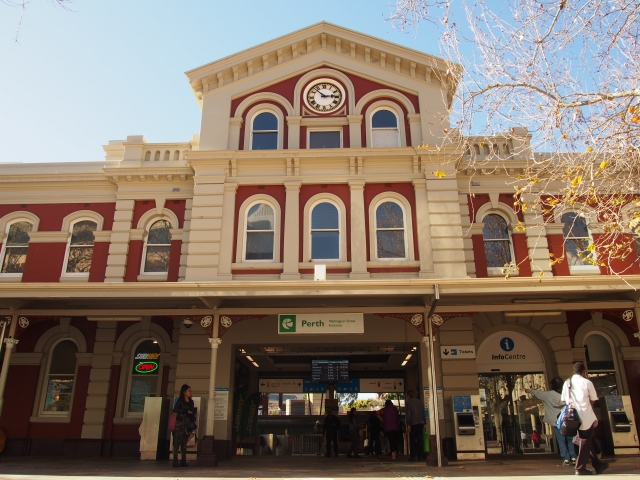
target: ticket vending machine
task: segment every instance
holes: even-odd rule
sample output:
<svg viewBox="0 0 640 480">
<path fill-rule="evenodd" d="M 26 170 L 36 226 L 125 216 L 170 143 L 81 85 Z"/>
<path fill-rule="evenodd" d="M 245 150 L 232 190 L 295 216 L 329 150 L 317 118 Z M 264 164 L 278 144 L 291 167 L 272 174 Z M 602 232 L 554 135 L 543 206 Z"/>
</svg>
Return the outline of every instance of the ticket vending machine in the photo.
<svg viewBox="0 0 640 480">
<path fill-rule="evenodd" d="M 481 421 L 481 407 L 479 395 L 468 395 L 464 396 L 452 396 L 455 435 L 457 458 L 459 460 L 485 460 L 485 449 L 483 431 Z"/>
<path fill-rule="evenodd" d="M 604 449 L 605 453 L 617 455 L 636 455 L 640 453 L 637 431 L 631 403 L 630 396 L 611 395 L 602 397 L 600 399 L 601 420 L 605 434 L 606 442 Z"/>
</svg>

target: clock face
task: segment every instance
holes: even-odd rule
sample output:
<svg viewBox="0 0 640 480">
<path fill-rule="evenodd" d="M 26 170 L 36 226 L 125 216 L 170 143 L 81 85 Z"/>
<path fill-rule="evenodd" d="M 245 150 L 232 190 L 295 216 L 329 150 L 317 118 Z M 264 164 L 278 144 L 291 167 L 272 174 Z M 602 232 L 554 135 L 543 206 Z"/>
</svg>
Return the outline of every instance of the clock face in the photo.
<svg viewBox="0 0 640 480">
<path fill-rule="evenodd" d="M 305 90 L 305 102 L 308 107 L 314 111 L 321 113 L 325 113 L 332 112 L 341 107 L 344 102 L 344 92 L 342 88 L 337 82 L 326 79 L 322 79 L 312 82 Z"/>
</svg>

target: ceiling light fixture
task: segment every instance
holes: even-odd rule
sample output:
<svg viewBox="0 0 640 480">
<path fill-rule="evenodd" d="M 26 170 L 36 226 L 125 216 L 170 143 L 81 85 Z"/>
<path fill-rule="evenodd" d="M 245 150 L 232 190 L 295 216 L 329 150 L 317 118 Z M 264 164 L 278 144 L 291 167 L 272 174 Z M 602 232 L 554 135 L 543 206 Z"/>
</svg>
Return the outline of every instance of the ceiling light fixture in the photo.
<svg viewBox="0 0 640 480">
<path fill-rule="evenodd" d="M 411 359 L 412 355 L 410 352 L 406 357 L 405 360 L 405 362 L 409 361 Z"/>
<path fill-rule="evenodd" d="M 409 361 L 405 360 L 401 363 L 401 366 L 405 366 L 408 362 Z"/>
<path fill-rule="evenodd" d="M 255 367 L 259 368 L 258 362 L 257 364 L 254 360 L 252 363 Z"/>
<path fill-rule="evenodd" d="M 246 357 L 248 361 L 249 360 L 250 362 L 254 362 L 253 358 L 251 356 L 247 355 Z"/>
</svg>

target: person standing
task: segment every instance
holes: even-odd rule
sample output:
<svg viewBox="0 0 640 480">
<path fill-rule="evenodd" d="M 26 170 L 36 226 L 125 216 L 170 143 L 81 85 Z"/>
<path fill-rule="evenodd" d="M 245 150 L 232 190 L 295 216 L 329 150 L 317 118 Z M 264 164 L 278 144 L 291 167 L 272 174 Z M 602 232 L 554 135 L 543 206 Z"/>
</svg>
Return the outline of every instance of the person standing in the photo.
<svg viewBox="0 0 640 480">
<path fill-rule="evenodd" d="M 423 438 L 423 430 L 426 419 L 424 409 L 422 403 L 415 396 L 413 391 L 409 390 L 407 393 L 407 399 L 405 403 L 405 417 L 409 439 L 410 454 L 409 461 L 420 460 L 424 459 Z"/>
<path fill-rule="evenodd" d="M 326 409 L 327 415 L 325 416 L 323 428 L 326 441 L 326 451 L 325 456 L 330 458 L 331 454 L 331 443 L 333 443 L 333 449 L 336 457 L 338 457 L 338 434 L 340 426 L 340 421 L 338 417 L 333 414 L 331 409 Z"/>
<path fill-rule="evenodd" d="M 183 384 L 181 388 L 179 397 L 174 406 L 173 411 L 176 415 L 176 420 L 175 429 L 173 433 L 173 467 L 187 467 L 186 454 L 187 443 L 191 432 L 188 428 L 189 424 L 195 423 L 195 417 L 196 409 L 192 397 L 192 391 L 189 385 Z M 178 449 L 181 449 L 181 460 L 178 464 Z"/>
<path fill-rule="evenodd" d="M 360 440 L 359 428 L 360 428 L 356 415 L 357 409 L 353 406 L 347 416 L 347 420 L 349 425 L 349 433 L 351 445 L 350 447 L 350 451 L 347 457 L 351 458 L 352 456 L 356 458 L 360 457 L 359 456 L 358 451 Z"/>
<path fill-rule="evenodd" d="M 317 455 L 321 455 L 322 453 L 322 426 L 319 420 L 317 420 L 314 425 L 313 430 L 314 435 L 317 435 L 316 439 L 317 443 Z"/>
<path fill-rule="evenodd" d="M 392 460 L 396 460 L 398 452 L 398 444 L 401 431 L 400 422 L 400 415 L 398 410 L 391 400 L 386 400 L 383 410 L 383 422 L 384 432 L 388 439 L 392 458 Z"/>
<path fill-rule="evenodd" d="M 561 398 L 565 403 L 573 405 L 577 412 L 581 422 L 578 431 L 578 441 L 579 451 L 575 466 L 575 475 L 592 475 L 591 471 L 586 468 L 589 457 L 596 474 L 601 474 L 608 468 L 609 464 L 599 459 L 594 448 L 593 437 L 594 430 L 597 425 L 597 419 L 592 406 L 598 399 L 597 394 L 592 382 L 588 380 L 586 366 L 581 362 L 576 362 L 573 367 L 574 375 L 564 383 Z"/>
<path fill-rule="evenodd" d="M 537 430 L 534 429 L 531 438 L 532 438 L 532 442 L 534 449 L 539 449 L 541 442 L 541 438 L 538 433 Z"/>
<path fill-rule="evenodd" d="M 527 433 L 523 431 L 521 431 L 521 434 L 520 434 L 523 447 L 523 448 L 527 448 L 528 446 L 528 440 Z"/>
<path fill-rule="evenodd" d="M 575 463 L 576 457 L 575 447 L 573 443 L 572 438 L 561 434 L 557 427 L 557 419 L 561 409 L 565 406 L 565 402 L 561 398 L 563 384 L 563 380 L 556 376 L 550 383 L 551 390 L 545 391 L 529 389 L 525 389 L 526 393 L 530 394 L 543 402 L 545 409 L 545 413 L 543 421 L 551 426 L 558 445 L 559 452 L 563 460 L 563 465 L 568 466 Z"/>
<path fill-rule="evenodd" d="M 378 456 L 382 454 L 380 439 L 380 435 L 382 426 L 380 418 L 378 412 L 372 411 L 367 421 L 369 441 L 369 447 L 371 455 L 378 455 Z"/>
</svg>

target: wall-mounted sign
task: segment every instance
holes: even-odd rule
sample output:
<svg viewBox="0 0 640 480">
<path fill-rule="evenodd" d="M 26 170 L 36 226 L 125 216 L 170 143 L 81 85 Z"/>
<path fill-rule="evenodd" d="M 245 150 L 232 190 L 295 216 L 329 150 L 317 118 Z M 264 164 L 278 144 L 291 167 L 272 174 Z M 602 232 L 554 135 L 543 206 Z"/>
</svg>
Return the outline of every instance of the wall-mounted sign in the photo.
<svg viewBox="0 0 640 480">
<path fill-rule="evenodd" d="M 259 392 L 264 393 L 303 393 L 303 379 L 259 379 Z"/>
<path fill-rule="evenodd" d="M 360 379 L 360 391 L 366 393 L 381 393 L 404 392 L 404 380 L 401 378 L 388 378 L 384 379 L 380 378 L 376 378 L 372 379 Z"/>
<path fill-rule="evenodd" d="M 136 373 L 142 374 L 146 374 L 153 373 L 159 368 L 158 363 L 153 361 L 142 361 L 144 362 L 139 362 L 135 365 L 135 369 Z"/>
<path fill-rule="evenodd" d="M 472 359 L 476 358 L 475 345 L 454 345 L 452 346 L 440 346 L 441 356 L 442 359 Z"/>
<path fill-rule="evenodd" d="M 229 390 L 228 388 L 215 388 L 214 397 L 214 420 L 227 420 L 228 414 Z"/>
<path fill-rule="evenodd" d="M 315 382 L 309 379 L 305 379 L 303 382 L 303 393 L 326 393 L 327 389 L 327 382 L 321 381 Z"/>
<path fill-rule="evenodd" d="M 541 352 L 534 342 L 524 335 L 513 331 L 501 331 L 491 335 L 484 340 L 478 349 L 476 362 L 479 373 L 496 372 L 510 372 L 514 373 L 537 372 L 545 372 L 545 362 Z"/>
<path fill-rule="evenodd" d="M 364 333 L 364 321 L 362 313 L 341 313 L 305 314 L 293 313 L 291 314 L 282 314 L 278 315 L 278 334 L 291 334 L 295 335 L 318 334 L 360 334 Z"/>
<path fill-rule="evenodd" d="M 337 382 L 336 387 L 336 391 L 339 393 L 358 393 L 362 390 L 360 390 L 361 381 L 358 379 L 352 379 L 350 380 Z"/>
</svg>

